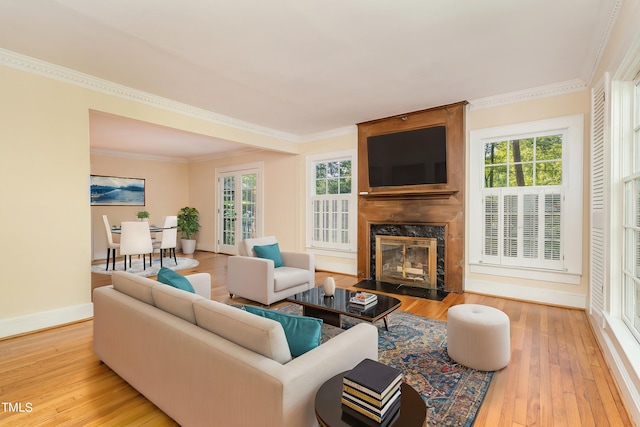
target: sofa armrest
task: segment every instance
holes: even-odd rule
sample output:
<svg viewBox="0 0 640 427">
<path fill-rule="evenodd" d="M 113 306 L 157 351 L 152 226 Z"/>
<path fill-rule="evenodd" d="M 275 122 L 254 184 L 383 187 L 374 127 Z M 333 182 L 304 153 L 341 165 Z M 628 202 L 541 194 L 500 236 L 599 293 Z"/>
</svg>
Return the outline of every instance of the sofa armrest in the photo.
<svg viewBox="0 0 640 427">
<path fill-rule="evenodd" d="M 194 274 L 184 276 L 189 280 L 189 281 L 193 287 L 196 294 L 201 296 L 207 299 L 211 299 L 211 277 L 209 273 L 196 273 Z"/>
<path fill-rule="evenodd" d="M 234 256 L 228 257 L 227 274 L 227 289 L 230 294 L 240 296 L 249 299 L 267 304 L 268 295 L 274 293 L 274 266 L 273 261 L 256 257 Z"/>
<path fill-rule="evenodd" d="M 314 257 L 313 254 L 298 252 L 281 252 L 281 256 L 283 260 L 284 266 L 298 268 L 310 271 L 315 271 Z"/>
<path fill-rule="evenodd" d="M 288 419 L 284 426 L 290 427 L 304 425 L 315 425 L 314 402 L 317 391 L 324 382 L 338 374 L 353 368 L 361 361 L 366 358 L 378 361 L 378 328 L 369 323 L 361 323 L 345 331 L 314 349 L 294 359 L 283 366 L 286 372 L 283 379 L 284 393 L 290 401 Z"/>
</svg>

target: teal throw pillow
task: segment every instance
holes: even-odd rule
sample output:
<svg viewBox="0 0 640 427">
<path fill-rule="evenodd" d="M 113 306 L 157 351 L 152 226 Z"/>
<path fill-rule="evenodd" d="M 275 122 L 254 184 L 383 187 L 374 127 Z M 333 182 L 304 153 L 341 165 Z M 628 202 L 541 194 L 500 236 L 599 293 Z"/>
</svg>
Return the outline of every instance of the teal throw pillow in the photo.
<svg viewBox="0 0 640 427">
<path fill-rule="evenodd" d="M 162 267 L 158 273 L 157 277 L 159 282 L 193 293 L 196 293 L 193 287 L 187 278 L 176 272 L 168 268 Z"/>
<path fill-rule="evenodd" d="M 299 356 L 317 347 L 321 344 L 321 328 L 323 321 L 320 319 L 284 313 L 249 305 L 245 305 L 245 310 L 251 313 L 275 320 L 282 324 L 289 347 L 291 355 L 295 357 Z"/>
<path fill-rule="evenodd" d="M 270 259 L 274 261 L 274 267 L 276 268 L 284 266 L 279 247 L 277 242 L 275 244 L 260 246 L 254 246 L 253 248 L 255 252 L 258 257 L 266 259 Z"/>
</svg>

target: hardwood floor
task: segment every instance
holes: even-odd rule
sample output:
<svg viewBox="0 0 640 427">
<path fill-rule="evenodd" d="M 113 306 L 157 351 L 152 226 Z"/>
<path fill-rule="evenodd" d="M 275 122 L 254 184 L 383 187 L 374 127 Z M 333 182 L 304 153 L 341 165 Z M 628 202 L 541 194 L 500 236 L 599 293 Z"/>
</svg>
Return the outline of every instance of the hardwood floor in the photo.
<svg viewBox="0 0 640 427">
<path fill-rule="evenodd" d="M 598 426 L 632 426 L 613 379 L 605 363 L 584 311 L 529 303 L 466 293 L 449 295 L 441 302 L 401 296 L 403 311 L 445 321 L 449 306 L 464 303 L 479 303 L 499 308 L 510 316 L 512 358 L 509 366 L 496 373 L 484 402 L 476 418 L 475 426 Z M 173 421 L 98 360 L 92 350 L 92 320 L 0 341 L 0 424 L 4 426 L 77 425 L 87 426 L 110 425 L 177 425 Z M 212 274 L 212 299 L 224 302 L 248 302 L 241 299 L 230 299 L 225 290 L 227 256 L 197 251 L 194 256 L 201 263 L 195 268 L 181 273 L 208 272 Z M 333 276 L 338 287 L 349 288 L 358 281 L 355 277 L 317 271 L 316 282 L 320 283 L 328 276 Z M 110 284 L 110 276 L 92 274 L 92 288 Z"/>
</svg>

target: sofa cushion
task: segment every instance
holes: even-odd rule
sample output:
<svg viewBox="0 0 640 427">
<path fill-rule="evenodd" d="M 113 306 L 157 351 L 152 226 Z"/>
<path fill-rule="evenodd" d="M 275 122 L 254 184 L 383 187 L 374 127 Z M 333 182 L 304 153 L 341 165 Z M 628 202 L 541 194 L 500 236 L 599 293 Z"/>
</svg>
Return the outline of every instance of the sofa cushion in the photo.
<svg viewBox="0 0 640 427">
<path fill-rule="evenodd" d="M 274 271 L 274 289 L 276 292 L 284 290 L 310 281 L 312 272 L 302 269 L 290 267 L 280 267 Z"/>
<path fill-rule="evenodd" d="M 274 267 L 277 268 L 284 266 L 279 247 L 279 246 L 276 242 L 275 244 L 258 246 L 253 246 L 253 250 L 255 251 L 257 257 L 274 261 Z"/>
<path fill-rule="evenodd" d="M 323 321 L 316 318 L 296 315 L 270 310 L 255 306 L 245 305 L 245 310 L 258 315 L 275 320 L 282 324 L 292 356 L 297 357 L 317 347 L 321 344 L 321 329 Z"/>
<path fill-rule="evenodd" d="M 152 293 L 155 304 L 158 308 L 169 313 L 195 324 L 196 320 L 193 307 L 193 303 L 204 298 L 198 295 L 164 284 L 160 284 L 152 289 Z"/>
<path fill-rule="evenodd" d="M 253 247 L 257 245 L 259 246 L 270 245 L 278 242 L 274 236 L 266 236 L 268 237 L 252 238 L 243 240 L 240 245 L 240 255 L 245 256 L 254 257 L 256 256 Z"/>
<path fill-rule="evenodd" d="M 202 299 L 193 303 L 197 325 L 234 343 L 283 364 L 292 359 L 287 339 L 282 326 L 279 322 L 252 314 L 243 310 L 214 301 Z"/>
<path fill-rule="evenodd" d="M 194 288 L 186 277 L 172 270 L 162 266 L 157 275 L 158 281 L 167 285 L 193 293 L 195 293 Z"/>
<path fill-rule="evenodd" d="M 153 288 L 159 284 L 156 281 L 129 273 L 122 271 L 114 271 L 111 278 L 113 287 L 120 292 L 151 305 L 155 305 L 152 293 Z"/>
</svg>

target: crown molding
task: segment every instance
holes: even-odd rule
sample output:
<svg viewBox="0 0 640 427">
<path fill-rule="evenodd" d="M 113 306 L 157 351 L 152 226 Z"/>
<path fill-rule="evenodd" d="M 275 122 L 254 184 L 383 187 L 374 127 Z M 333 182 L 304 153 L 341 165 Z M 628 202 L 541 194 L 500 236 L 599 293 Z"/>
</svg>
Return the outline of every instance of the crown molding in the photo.
<svg viewBox="0 0 640 427">
<path fill-rule="evenodd" d="M 608 8 L 604 9 L 610 11 L 608 20 L 601 30 L 597 42 L 593 48 L 589 57 L 589 60 L 585 63 L 585 67 L 583 73 L 584 79 L 588 86 L 591 86 L 595 77 L 599 65 L 603 56 L 611 34 L 615 26 L 616 21 L 623 3 L 623 0 L 607 0 Z"/>
<path fill-rule="evenodd" d="M 92 154 L 109 156 L 111 157 L 130 158 L 140 160 L 145 160 L 166 162 L 181 163 L 189 163 L 189 160 L 184 158 L 168 156 L 151 155 L 135 153 L 126 152 L 113 150 L 108 150 L 95 148 L 91 148 L 90 153 Z"/>
<path fill-rule="evenodd" d="M 330 130 L 312 134 L 306 135 L 299 138 L 298 142 L 304 143 L 318 141 L 331 138 L 338 137 L 346 135 L 357 134 L 357 125 L 350 125 Z"/>
<path fill-rule="evenodd" d="M 580 79 L 575 79 L 567 81 L 509 93 L 490 97 L 476 99 L 469 102 L 471 110 L 474 110 L 527 101 L 542 98 L 561 95 L 586 90 L 588 86 Z"/>
<path fill-rule="evenodd" d="M 208 121 L 214 123 L 292 142 L 300 142 L 300 136 L 258 125 L 223 115 L 141 91 L 73 70 L 0 48 L 0 64 L 9 67 L 74 85 L 170 111 Z"/>
</svg>

